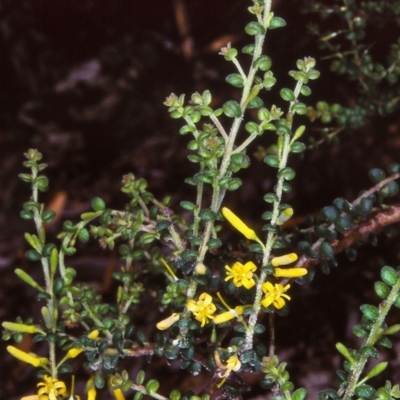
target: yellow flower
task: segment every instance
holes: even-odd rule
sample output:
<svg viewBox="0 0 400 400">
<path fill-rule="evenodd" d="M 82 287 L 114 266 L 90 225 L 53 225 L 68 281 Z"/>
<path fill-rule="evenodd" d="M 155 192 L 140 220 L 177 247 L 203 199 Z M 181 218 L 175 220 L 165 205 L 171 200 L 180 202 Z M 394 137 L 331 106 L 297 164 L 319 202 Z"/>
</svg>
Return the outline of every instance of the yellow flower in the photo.
<svg viewBox="0 0 400 400">
<path fill-rule="evenodd" d="M 122 390 L 118 388 L 119 389 L 112 389 L 113 394 L 116 399 L 119 400 L 125 400 L 124 394 L 123 394 Z"/>
<path fill-rule="evenodd" d="M 44 332 L 39 328 L 33 325 L 30 325 L 18 323 L 8 322 L 6 321 L 2 323 L 2 325 L 5 329 L 16 332 L 33 333 L 40 333 L 44 334 L 46 332 Z"/>
<path fill-rule="evenodd" d="M 282 225 L 292 217 L 293 213 L 293 208 L 289 207 L 286 208 L 286 209 L 281 212 L 276 221 L 276 225 Z"/>
<path fill-rule="evenodd" d="M 240 218 L 235 215 L 232 211 L 225 207 L 223 207 L 221 211 L 223 215 L 233 227 L 237 229 L 240 233 L 244 235 L 247 239 L 256 241 L 262 245 L 263 246 L 264 246 L 260 239 L 257 236 L 254 230 L 250 229 Z"/>
<path fill-rule="evenodd" d="M 166 330 L 176 322 L 179 320 L 180 316 L 178 313 L 173 313 L 172 315 L 165 319 L 159 322 L 156 326 L 159 330 Z"/>
<path fill-rule="evenodd" d="M 231 268 L 228 266 L 224 266 L 227 271 L 227 276 L 224 281 L 228 281 L 229 279 L 233 279 L 233 284 L 237 287 L 243 286 L 247 289 L 249 289 L 255 285 L 255 281 L 252 277 L 254 272 L 257 268 L 253 262 L 249 261 L 244 265 L 237 261 Z"/>
<path fill-rule="evenodd" d="M 285 304 L 284 298 L 290 301 L 290 297 L 284 293 L 290 288 L 290 285 L 283 286 L 282 284 L 277 284 L 273 285 L 269 282 L 265 282 L 262 286 L 262 289 L 265 294 L 265 298 L 260 303 L 266 308 L 273 304 L 277 309 L 281 309 Z"/>
<path fill-rule="evenodd" d="M 83 352 L 84 349 L 82 348 L 78 348 L 72 347 L 67 353 L 63 361 L 70 358 L 74 358 L 78 356 L 79 354 Z M 95 339 L 98 337 L 99 333 L 99 331 L 97 330 L 93 330 L 88 336 L 89 339 Z"/>
<path fill-rule="evenodd" d="M 240 369 L 241 365 L 241 363 L 239 359 L 236 354 L 228 358 L 225 368 L 225 369 L 224 373 L 220 374 L 220 377 L 227 377 L 230 373 L 232 371 L 237 371 Z"/>
<path fill-rule="evenodd" d="M 87 400 L 95 400 L 97 392 L 96 393 L 96 388 L 94 384 L 94 376 L 93 374 L 87 383 L 86 387 L 87 395 Z"/>
<path fill-rule="evenodd" d="M 42 358 L 32 353 L 27 353 L 13 346 L 7 346 L 7 351 L 12 355 L 18 359 L 34 366 L 35 367 L 44 367 L 47 363 L 48 365 L 48 359 L 46 358 Z"/>
<path fill-rule="evenodd" d="M 58 396 L 66 397 L 68 394 L 65 383 L 49 376 L 45 375 L 43 378 L 43 382 L 41 382 L 37 385 L 38 389 L 38 394 L 39 400 L 58 400 Z"/>
<path fill-rule="evenodd" d="M 215 362 L 219 369 L 223 370 L 223 372 L 218 373 L 219 377 L 224 378 L 218 385 L 218 388 L 222 386 L 226 379 L 232 371 L 238 371 L 241 367 L 241 363 L 237 355 L 235 354 L 229 357 L 226 363 L 226 365 L 221 362 L 220 356 L 218 352 L 214 352 L 214 358 Z"/>
<path fill-rule="evenodd" d="M 287 265 L 297 260 L 299 258 L 298 257 L 295 253 L 292 253 L 278 257 L 276 257 L 272 258 L 271 262 L 272 266 L 277 267 L 284 265 Z"/>
<path fill-rule="evenodd" d="M 230 320 L 234 318 L 237 318 L 244 313 L 245 306 L 238 306 L 234 308 L 236 309 L 231 309 L 228 311 L 220 314 L 216 316 L 213 320 L 214 324 L 219 324 Z"/>
<path fill-rule="evenodd" d="M 274 274 L 275 277 L 291 278 L 295 278 L 303 276 L 307 274 L 307 269 L 303 268 L 290 268 L 286 269 L 276 268 Z"/>
<path fill-rule="evenodd" d="M 212 319 L 215 317 L 211 314 L 214 314 L 216 310 L 216 306 L 212 302 L 212 297 L 208 293 L 204 292 L 200 295 L 198 302 L 193 300 L 189 300 L 187 304 L 187 308 L 194 314 L 196 320 L 200 321 L 203 328 L 205 324 L 208 323 L 208 319 Z"/>
<path fill-rule="evenodd" d="M 119 378 L 115 376 L 111 376 L 109 380 L 109 386 L 112 392 L 112 393 L 117 400 L 125 400 L 125 396 L 124 396 L 123 392 L 119 386 L 122 382 L 121 382 L 120 378 Z"/>
</svg>

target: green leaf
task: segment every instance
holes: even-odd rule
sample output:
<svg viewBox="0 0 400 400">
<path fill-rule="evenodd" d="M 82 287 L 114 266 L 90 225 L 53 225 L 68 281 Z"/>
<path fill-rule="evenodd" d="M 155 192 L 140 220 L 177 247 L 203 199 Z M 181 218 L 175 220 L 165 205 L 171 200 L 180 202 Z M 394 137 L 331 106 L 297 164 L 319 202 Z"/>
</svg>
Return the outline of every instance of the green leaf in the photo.
<svg viewBox="0 0 400 400">
<path fill-rule="evenodd" d="M 235 74 L 231 74 L 226 77 L 226 81 L 235 87 L 241 88 L 244 86 L 243 81 L 243 79 L 241 75 L 237 73 L 233 73 Z"/>
<path fill-rule="evenodd" d="M 374 287 L 375 291 L 377 294 L 381 299 L 385 299 L 389 296 L 390 290 L 390 289 L 385 283 L 378 281 L 379 282 L 375 282 Z"/>
<path fill-rule="evenodd" d="M 190 211 L 193 211 L 196 207 L 197 206 L 193 203 L 188 201 L 182 201 L 181 200 L 180 205 L 183 209 Z"/>
<path fill-rule="evenodd" d="M 257 68 L 262 71 L 267 71 L 271 68 L 272 64 L 272 62 L 271 58 L 265 55 L 262 55 L 255 61 L 254 66 L 256 68 Z"/>
<path fill-rule="evenodd" d="M 372 346 L 363 346 L 360 350 L 360 352 L 361 354 L 369 357 L 378 358 L 379 354 L 377 349 Z"/>
<path fill-rule="evenodd" d="M 47 210 L 43 212 L 41 216 L 43 222 L 45 223 L 49 223 L 53 221 L 56 216 L 56 212 L 52 210 Z"/>
<path fill-rule="evenodd" d="M 171 400 L 180 400 L 181 396 L 181 394 L 178 390 L 174 390 L 170 393 L 169 398 Z"/>
<path fill-rule="evenodd" d="M 278 157 L 274 155 L 269 155 L 264 158 L 264 162 L 268 165 L 275 168 L 279 168 L 279 165 L 280 161 Z"/>
<path fill-rule="evenodd" d="M 364 317 L 371 321 L 376 321 L 376 320 L 379 316 L 379 309 L 376 307 L 372 305 L 365 304 L 360 307 L 361 312 L 363 313 Z"/>
<path fill-rule="evenodd" d="M 101 211 L 105 209 L 106 204 L 105 204 L 104 200 L 99 197 L 96 197 L 92 199 L 91 204 L 93 210 L 96 211 Z"/>
<path fill-rule="evenodd" d="M 136 377 L 136 382 L 138 385 L 142 385 L 144 381 L 145 377 L 145 373 L 142 369 L 141 371 L 139 371 Z"/>
<path fill-rule="evenodd" d="M 242 180 L 239 178 L 233 178 L 231 179 L 230 179 L 227 186 L 227 190 L 232 191 L 237 190 L 242 184 Z"/>
<path fill-rule="evenodd" d="M 199 216 L 202 220 L 207 221 L 215 220 L 217 218 L 217 214 L 215 212 L 210 209 L 204 209 L 199 212 Z"/>
<path fill-rule="evenodd" d="M 321 243 L 320 248 L 320 252 L 323 257 L 327 259 L 333 259 L 334 255 L 334 251 L 332 246 L 329 242 L 325 241 Z"/>
<path fill-rule="evenodd" d="M 300 90 L 300 93 L 304 96 L 310 96 L 312 92 L 310 88 L 308 86 L 304 85 L 303 85 Z"/>
<path fill-rule="evenodd" d="M 364 338 L 368 337 L 369 333 L 370 333 L 368 329 L 361 325 L 355 325 L 353 328 L 353 332 L 357 337 Z"/>
<path fill-rule="evenodd" d="M 89 231 L 85 228 L 83 228 L 79 231 L 78 236 L 78 238 L 80 242 L 85 243 L 89 241 L 90 237 Z"/>
<path fill-rule="evenodd" d="M 363 384 L 361 385 L 356 387 L 355 392 L 356 396 L 357 396 L 364 399 L 373 399 L 374 397 L 376 392 L 374 388 L 368 385 Z"/>
<path fill-rule="evenodd" d="M 231 100 L 224 103 L 223 108 L 224 113 L 229 117 L 234 118 L 234 117 L 238 118 L 241 117 L 242 114 L 241 109 L 239 105 L 236 101 Z"/>
<path fill-rule="evenodd" d="M 253 44 L 249 44 L 251 45 L 247 45 L 243 47 L 242 52 L 242 53 L 251 55 L 252 56 L 254 55 L 255 45 Z"/>
<path fill-rule="evenodd" d="M 153 394 L 156 393 L 160 386 L 158 381 L 154 379 L 150 379 L 146 384 L 145 386 L 146 390 L 149 394 Z"/>
<path fill-rule="evenodd" d="M 286 26 L 286 22 L 283 18 L 277 17 L 274 16 L 271 20 L 270 23 L 269 27 L 270 29 L 274 29 Z"/>
<path fill-rule="evenodd" d="M 381 270 L 381 277 L 383 281 L 384 282 L 389 286 L 393 286 L 396 284 L 398 277 L 397 273 L 393 268 L 388 266 L 384 266 Z"/>
<path fill-rule="evenodd" d="M 278 175 L 278 177 L 282 178 L 282 177 L 286 180 L 290 180 L 294 179 L 296 175 L 295 171 L 291 168 L 290 167 L 286 167 L 279 170 Z"/>
<path fill-rule="evenodd" d="M 378 183 L 385 179 L 386 177 L 386 176 L 385 172 L 381 169 L 377 168 L 374 168 L 369 171 L 369 176 L 373 183 Z"/>
<path fill-rule="evenodd" d="M 265 32 L 265 28 L 260 24 L 254 21 L 252 21 L 246 25 L 245 30 L 247 34 L 252 36 L 257 35 L 263 35 Z"/>
<path fill-rule="evenodd" d="M 293 142 L 290 147 L 290 151 L 294 153 L 299 153 L 303 152 L 306 148 L 305 144 L 301 142 Z"/>
<path fill-rule="evenodd" d="M 47 177 L 43 175 L 36 177 L 33 182 L 33 186 L 36 186 L 40 192 L 44 192 L 48 190 L 48 188 L 49 182 Z"/>
<path fill-rule="evenodd" d="M 36 251 L 37 250 L 31 249 L 25 252 L 25 254 L 26 258 L 31 261 L 37 261 L 41 259 L 41 254 Z"/>
<path fill-rule="evenodd" d="M 280 95 L 283 100 L 292 102 L 295 101 L 295 97 L 294 93 L 291 89 L 287 88 L 284 88 L 280 90 Z"/>
<path fill-rule="evenodd" d="M 303 400 L 305 399 L 307 394 L 307 390 L 303 388 L 299 388 L 301 389 L 297 389 L 292 395 L 292 400 Z"/>
<path fill-rule="evenodd" d="M 32 181 L 32 175 L 24 173 L 22 173 L 17 176 L 22 180 L 27 183 L 31 183 Z"/>
</svg>

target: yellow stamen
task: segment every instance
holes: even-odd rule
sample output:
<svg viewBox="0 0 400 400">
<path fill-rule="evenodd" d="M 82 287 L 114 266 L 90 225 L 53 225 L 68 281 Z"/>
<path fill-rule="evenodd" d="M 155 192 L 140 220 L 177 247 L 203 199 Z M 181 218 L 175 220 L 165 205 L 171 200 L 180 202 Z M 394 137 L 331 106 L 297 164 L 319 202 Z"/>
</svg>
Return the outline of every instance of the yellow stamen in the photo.
<svg viewBox="0 0 400 400">
<path fill-rule="evenodd" d="M 165 260 L 164 258 L 160 258 L 160 259 L 163 264 L 175 281 L 179 280 L 178 279 L 177 277 L 171 268 Z"/>
</svg>

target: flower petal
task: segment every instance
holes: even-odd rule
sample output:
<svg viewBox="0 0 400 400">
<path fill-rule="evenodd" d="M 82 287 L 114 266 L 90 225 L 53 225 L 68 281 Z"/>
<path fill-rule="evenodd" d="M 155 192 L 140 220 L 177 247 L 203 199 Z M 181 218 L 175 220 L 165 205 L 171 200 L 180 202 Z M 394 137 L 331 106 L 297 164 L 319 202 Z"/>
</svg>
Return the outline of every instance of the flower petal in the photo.
<svg viewBox="0 0 400 400">
<path fill-rule="evenodd" d="M 297 260 L 298 258 L 298 257 L 295 253 L 292 253 L 278 257 L 274 257 L 271 261 L 272 266 L 276 267 L 289 264 Z"/>
<path fill-rule="evenodd" d="M 155 326 L 160 330 L 165 330 L 172 326 L 173 324 L 179 320 L 180 316 L 178 313 L 173 313 L 172 315 L 156 324 L 158 325 Z"/>
<path fill-rule="evenodd" d="M 225 207 L 224 208 L 223 206 L 222 211 L 223 216 L 227 219 L 229 223 L 247 238 L 247 239 L 252 240 L 259 241 L 259 239 L 256 234 L 254 230 L 250 229 L 240 218 L 235 215 L 232 211 Z"/>
<path fill-rule="evenodd" d="M 303 276 L 307 274 L 307 269 L 303 268 L 292 268 L 286 269 L 276 268 L 274 272 L 274 276 L 276 277 L 295 278 Z"/>
</svg>

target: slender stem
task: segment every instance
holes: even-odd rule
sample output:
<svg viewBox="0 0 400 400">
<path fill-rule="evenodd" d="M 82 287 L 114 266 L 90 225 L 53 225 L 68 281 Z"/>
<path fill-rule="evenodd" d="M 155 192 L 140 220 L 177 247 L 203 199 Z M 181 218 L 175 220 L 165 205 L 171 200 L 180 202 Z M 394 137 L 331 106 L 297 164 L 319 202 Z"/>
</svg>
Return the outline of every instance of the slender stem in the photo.
<svg viewBox="0 0 400 400">
<path fill-rule="evenodd" d="M 214 179 L 212 199 L 211 210 L 217 213 L 220 207 L 226 192 L 226 188 L 222 188 L 217 182 L 224 177 L 230 176 L 228 170 L 236 138 L 239 131 L 245 110 L 245 103 L 250 93 L 257 70 L 254 66 L 254 62 L 259 58 L 262 53 L 262 49 L 265 37 L 265 33 L 261 35 L 257 35 L 252 63 L 247 78 L 244 73 L 244 85 L 240 103 L 241 113 L 240 117 L 235 117 L 225 144 L 225 151 L 221 161 L 218 175 Z M 213 231 L 214 221 L 207 221 L 203 234 L 202 240 L 198 252 L 197 263 L 203 262 L 208 249 L 207 244 Z M 267 27 L 269 22 L 272 0 L 266 0 L 264 10 L 264 16 L 265 26 Z M 186 303 L 194 297 L 197 287 L 197 283 L 192 279 L 187 292 Z M 181 335 L 185 341 L 187 334 L 187 328 L 181 328 Z M 185 307 L 181 318 L 188 318 L 189 314 L 189 310 Z M 238 61 L 233 61 L 235 65 Z"/>
<path fill-rule="evenodd" d="M 247 77 L 240 64 L 236 58 L 232 60 L 234 64 L 237 68 L 240 74 L 244 80 L 248 78 Z"/>
<path fill-rule="evenodd" d="M 253 311 L 249 318 L 248 330 L 246 331 L 245 342 L 243 349 L 243 351 L 252 349 L 253 345 L 254 328 L 257 322 L 258 314 L 261 309 L 262 287 L 266 280 L 267 275 L 266 271 L 262 271 L 257 283 L 255 297 L 253 305 Z M 279 215 L 279 205 L 280 205 L 283 192 L 284 176 L 278 176 L 278 181 L 275 189 L 276 199 L 273 204 L 273 208 L 271 220 L 271 224 L 274 228 Z M 280 159 L 279 166 L 279 171 L 286 167 L 290 150 L 290 134 L 285 134 L 283 140 L 282 148 L 279 155 Z M 268 266 L 273 244 L 275 239 L 275 234 L 271 231 L 269 231 L 267 237 L 266 244 L 264 248 L 262 266 Z M 300 93 L 302 82 L 298 81 L 294 90 L 295 100 L 290 103 L 286 119 L 286 125 L 291 131 L 293 119 L 293 115 L 292 108 L 296 101 Z"/>
<path fill-rule="evenodd" d="M 248 147 L 248 145 L 258 137 L 258 133 L 252 133 L 242 144 L 235 149 L 233 150 L 232 154 L 236 154 L 241 152 L 242 151 L 246 148 Z"/>
<path fill-rule="evenodd" d="M 213 114 L 212 115 L 211 113 L 210 118 L 214 123 L 220 133 L 225 140 L 226 142 L 229 138 L 228 135 L 225 130 L 221 123 L 219 121 L 217 117 Z"/>
<path fill-rule="evenodd" d="M 269 343 L 270 341 L 269 348 L 269 355 L 270 359 L 274 356 L 275 352 L 275 315 L 274 313 L 270 313 L 269 316 L 269 328 L 270 338 Z"/>
<path fill-rule="evenodd" d="M 400 286 L 400 277 L 396 282 L 391 291 L 387 299 L 380 304 L 379 311 L 379 315 L 372 328 L 370 333 L 363 346 L 372 346 L 378 341 L 381 336 L 382 330 L 382 326 L 384 322 L 386 316 L 399 294 Z M 362 355 L 358 361 L 356 366 L 351 373 L 348 386 L 343 396 L 343 399 L 350 398 L 352 397 L 357 386 L 359 382 L 359 378 L 363 371 L 368 358 L 368 355 Z"/>
</svg>

